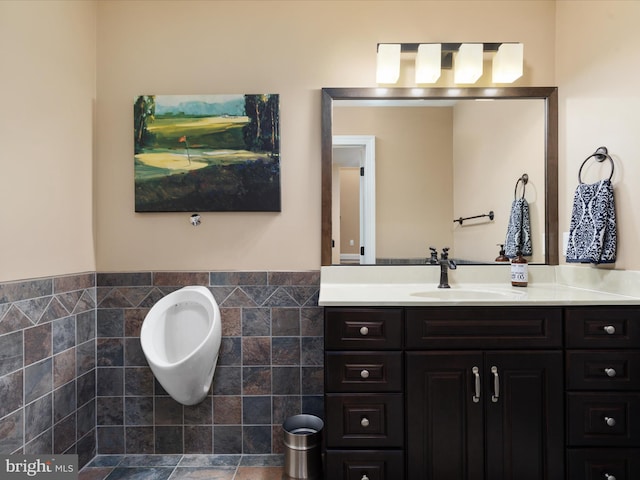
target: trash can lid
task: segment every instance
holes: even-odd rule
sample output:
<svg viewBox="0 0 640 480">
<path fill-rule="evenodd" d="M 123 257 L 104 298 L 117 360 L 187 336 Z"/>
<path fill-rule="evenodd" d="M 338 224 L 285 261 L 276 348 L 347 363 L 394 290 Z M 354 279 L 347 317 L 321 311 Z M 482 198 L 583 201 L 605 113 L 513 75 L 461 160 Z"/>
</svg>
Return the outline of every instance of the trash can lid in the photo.
<svg viewBox="0 0 640 480">
<path fill-rule="evenodd" d="M 318 416 L 307 414 L 300 414 L 287 418 L 283 424 L 283 428 L 286 432 L 299 435 L 307 435 L 316 433 L 322 430 L 324 423 Z"/>
</svg>

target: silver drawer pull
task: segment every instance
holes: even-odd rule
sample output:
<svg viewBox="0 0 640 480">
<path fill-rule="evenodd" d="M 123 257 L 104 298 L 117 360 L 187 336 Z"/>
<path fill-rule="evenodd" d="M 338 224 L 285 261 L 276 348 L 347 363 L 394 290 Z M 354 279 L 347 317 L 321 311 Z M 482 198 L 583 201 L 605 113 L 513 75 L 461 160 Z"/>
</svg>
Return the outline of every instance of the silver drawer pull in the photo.
<svg viewBox="0 0 640 480">
<path fill-rule="evenodd" d="M 604 326 L 603 328 L 606 333 L 610 335 L 615 334 L 616 330 L 614 326 L 610 325 L 606 325 L 608 326 Z"/>
<path fill-rule="evenodd" d="M 364 473 L 361 479 L 362 480 L 369 480 L 369 477 L 365 474 Z M 615 480 L 615 478 L 612 479 Z"/>
<path fill-rule="evenodd" d="M 615 377 L 617 373 L 615 369 L 613 368 L 605 368 L 604 370 L 607 376 L 611 377 Z"/>
<path fill-rule="evenodd" d="M 366 379 L 369 377 L 369 371 L 365 369 L 363 369 L 360 373 L 361 378 Z"/>
<path fill-rule="evenodd" d="M 604 417 L 604 419 L 606 423 L 609 427 L 612 427 L 616 425 L 616 422 L 614 418 L 610 417 Z"/>
<path fill-rule="evenodd" d="M 495 365 L 491 367 L 491 372 L 494 376 L 494 392 L 492 396 L 492 402 L 498 402 L 499 398 L 499 378 L 498 369 Z"/>
<path fill-rule="evenodd" d="M 479 369 L 476 365 L 472 368 L 472 372 L 474 376 L 475 392 L 475 393 L 472 398 L 472 399 L 474 403 L 478 403 L 480 401 L 481 389 L 481 382 L 479 373 Z"/>
<path fill-rule="evenodd" d="M 368 418 L 367 417 L 363 417 L 360 423 L 362 427 L 368 427 L 370 423 Z"/>
<path fill-rule="evenodd" d="M 606 480 L 616 480 L 616 477 L 613 475 L 611 475 L 607 473 L 604 474 Z M 363 479 L 364 480 L 364 476 Z"/>
<path fill-rule="evenodd" d="M 369 331 L 368 327 L 364 326 L 362 326 L 359 331 L 362 336 L 367 336 L 369 332 Z"/>
</svg>

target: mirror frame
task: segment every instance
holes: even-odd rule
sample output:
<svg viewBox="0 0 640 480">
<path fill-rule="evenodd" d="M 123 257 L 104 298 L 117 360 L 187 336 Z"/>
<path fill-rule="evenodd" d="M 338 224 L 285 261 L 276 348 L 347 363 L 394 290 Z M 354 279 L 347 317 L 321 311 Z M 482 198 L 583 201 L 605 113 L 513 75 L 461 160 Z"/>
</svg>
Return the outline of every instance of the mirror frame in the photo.
<svg viewBox="0 0 640 480">
<path fill-rule="evenodd" d="M 557 87 L 473 87 L 471 88 L 322 88 L 321 111 L 321 187 L 322 191 L 321 232 L 321 266 L 332 265 L 332 194 L 332 155 L 333 134 L 332 130 L 333 104 L 335 100 L 405 100 L 466 99 L 542 99 L 545 103 L 545 223 L 545 265 L 559 265 L 558 240 L 558 96 Z"/>
</svg>

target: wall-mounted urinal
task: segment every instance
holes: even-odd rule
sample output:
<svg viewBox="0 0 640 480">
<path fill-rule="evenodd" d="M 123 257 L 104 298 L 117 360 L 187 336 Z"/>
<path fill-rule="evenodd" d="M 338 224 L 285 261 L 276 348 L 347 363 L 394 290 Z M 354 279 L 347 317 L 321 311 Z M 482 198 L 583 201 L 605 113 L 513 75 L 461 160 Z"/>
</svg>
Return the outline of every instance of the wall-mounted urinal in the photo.
<svg viewBox="0 0 640 480">
<path fill-rule="evenodd" d="M 221 318 L 219 308 L 210 290 L 202 286 L 187 286 L 167 295 L 157 302 L 148 313 L 143 322 L 140 337 L 142 348 L 153 374 L 165 390 L 177 401 L 185 405 L 195 405 L 205 398 L 211 386 L 221 343 Z"/>
</svg>

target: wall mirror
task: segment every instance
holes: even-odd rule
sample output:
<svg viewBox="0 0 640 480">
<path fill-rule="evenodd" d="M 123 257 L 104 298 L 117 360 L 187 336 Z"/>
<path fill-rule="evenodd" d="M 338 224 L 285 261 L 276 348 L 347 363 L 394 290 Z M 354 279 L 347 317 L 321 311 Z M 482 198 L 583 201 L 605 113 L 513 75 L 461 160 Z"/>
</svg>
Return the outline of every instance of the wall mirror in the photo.
<svg viewBox="0 0 640 480">
<path fill-rule="evenodd" d="M 321 265 L 352 264 L 423 264 L 429 255 L 429 246 L 450 247 L 451 257 L 460 263 L 493 264 L 504 241 L 513 200 L 524 196 L 529 205 L 533 250 L 530 263 L 558 265 L 558 124 L 557 87 L 475 88 L 322 88 L 322 216 Z"/>
</svg>

